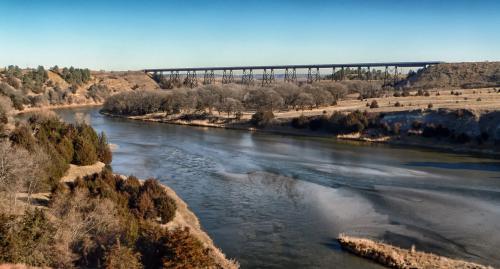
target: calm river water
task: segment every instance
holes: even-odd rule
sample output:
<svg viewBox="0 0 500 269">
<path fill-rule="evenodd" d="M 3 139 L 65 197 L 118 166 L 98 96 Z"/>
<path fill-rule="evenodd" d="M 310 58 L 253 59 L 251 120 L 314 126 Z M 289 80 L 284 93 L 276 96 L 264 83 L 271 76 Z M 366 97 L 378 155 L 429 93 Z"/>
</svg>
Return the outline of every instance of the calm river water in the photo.
<svg viewBox="0 0 500 269">
<path fill-rule="evenodd" d="M 76 112 L 86 114 L 97 130 L 106 132 L 111 143 L 116 144 L 112 165 L 116 173 L 132 174 L 142 178 L 155 177 L 172 187 L 189 205 L 201 221 L 203 227 L 228 257 L 237 259 L 244 268 L 381 268 L 368 261 L 351 255 L 341 250 L 334 238 L 340 233 L 371 237 L 406 247 L 415 244 L 417 250 L 425 250 L 453 257 L 457 257 L 500 267 L 500 160 L 413 149 L 403 149 L 380 145 L 361 145 L 316 138 L 308 138 L 142 122 L 106 117 L 99 114 L 97 107 L 56 111 L 66 120 L 73 120 Z"/>
</svg>

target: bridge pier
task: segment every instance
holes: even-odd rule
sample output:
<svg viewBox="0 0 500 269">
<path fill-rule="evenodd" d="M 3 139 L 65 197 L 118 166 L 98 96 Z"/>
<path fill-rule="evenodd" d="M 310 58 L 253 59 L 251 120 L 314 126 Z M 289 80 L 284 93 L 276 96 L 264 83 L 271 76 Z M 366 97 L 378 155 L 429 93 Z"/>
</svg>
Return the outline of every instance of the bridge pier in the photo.
<svg viewBox="0 0 500 269">
<path fill-rule="evenodd" d="M 197 86 L 198 84 L 197 78 L 196 71 L 187 71 L 187 75 L 186 77 L 185 84 L 191 88 L 193 88 Z"/>
<path fill-rule="evenodd" d="M 203 80 L 203 84 L 206 85 L 211 84 L 215 82 L 215 79 L 214 70 L 205 70 Z"/>
<path fill-rule="evenodd" d="M 180 81 L 180 76 L 179 71 L 171 71 L 170 75 L 169 76 L 169 82 L 172 84 L 179 83 Z"/>
<path fill-rule="evenodd" d="M 275 78 L 274 69 L 270 69 L 270 72 L 266 71 L 268 70 L 266 69 L 263 70 L 262 81 L 262 86 L 270 85 L 271 84 L 275 82 Z"/>
<path fill-rule="evenodd" d="M 292 68 L 291 72 L 289 68 L 286 68 L 285 70 L 285 74 L 284 81 L 287 83 L 296 83 L 297 81 L 296 68 Z"/>
<path fill-rule="evenodd" d="M 224 70 L 223 73 L 222 84 L 225 84 L 234 83 L 234 81 L 233 70 L 229 70 L 229 72 L 226 71 L 228 70 Z"/>
<path fill-rule="evenodd" d="M 307 83 L 311 84 L 312 83 L 316 81 L 320 81 L 321 79 L 319 67 L 318 69 L 317 67 L 315 73 L 314 71 L 313 73 L 312 68 L 308 68 Z"/>
<path fill-rule="evenodd" d="M 253 75 L 253 71 L 252 69 L 246 70 L 248 69 L 243 69 L 243 72 L 242 79 L 241 83 L 245 85 L 249 85 L 253 83 L 253 79 L 254 79 Z"/>
</svg>

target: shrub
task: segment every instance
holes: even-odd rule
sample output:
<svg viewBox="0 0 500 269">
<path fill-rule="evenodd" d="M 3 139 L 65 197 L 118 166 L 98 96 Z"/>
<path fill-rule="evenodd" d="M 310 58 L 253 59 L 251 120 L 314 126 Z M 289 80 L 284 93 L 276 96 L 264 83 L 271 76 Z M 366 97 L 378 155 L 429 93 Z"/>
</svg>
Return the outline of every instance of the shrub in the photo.
<svg viewBox="0 0 500 269">
<path fill-rule="evenodd" d="M 321 117 L 316 117 L 310 120 L 309 124 L 309 128 L 314 131 L 326 128 L 328 125 L 328 118 L 325 116 L 319 116 Z"/>
<path fill-rule="evenodd" d="M 48 266 L 52 264 L 53 258 L 53 251 L 52 247 L 55 230 L 42 210 L 34 209 L 36 210 L 27 210 L 21 218 L 17 219 L 13 217 L 8 217 L 0 215 L 0 246 L 0 262 L 19 263 L 23 263 L 30 266 Z"/>
<path fill-rule="evenodd" d="M 429 108 L 427 109 L 432 109 L 433 108 L 433 104 L 431 103 L 429 103 L 427 107 Z"/>
<path fill-rule="evenodd" d="M 144 192 L 139 195 L 137 203 L 137 207 L 138 211 L 140 217 L 146 219 L 152 219 L 156 217 L 157 213 L 155 208 L 154 203 L 151 197 L 147 192 Z"/>
<path fill-rule="evenodd" d="M 74 152 L 74 148 L 72 140 L 68 137 L 63 137 L 60 141 L 56 146 L 57 151 L 61 154 L 61 156 L 65 159 L 67 163 L 71 163 L 71 162 L 73 159 Z"/>
<path fill-rule="evenodd" d="M 163 268 L 207 268 L 214 267 L 215 263 L 209 254 L 209 249 L 203 247 L 202 243 L 191 235 L 188 228 L 186 226 L 184 229 L 178 228 L 170 232 L 168 232 L 163 245 L 166 251 L 166 254 L 163 259 Z"/>
<path fill-rule="evenodd" d="M 291 124 L 293 128 L 302 129 L 307 128 L 309 124 L 309 120 L 303 115 L 300 116 L 292 119 Z"/>
<path fill-rule="evenodd" d="M 259 127 L 263 127 L 267 126 L 274 117 L 274 115 L 272 111 L 268 110 L 264 111 L 259 111 L 252 115 L 251 121 L 250 121 L 252 125 Z"/>
<path fill-rule="evenodd" d="M 158 216 L 161 218 L 161 223 L 165 224 L 169 222 L 174 219 L 176 210 L 176 204 L 174 200 L 165 194 L 159 197 L 154 199 L 154 203 L 157 211 Z"/>
<path fill-rule="evenodd" d="M 142 269 L 143 267 L 140 261 L 140 257 L 141 257 L 140 253 L 135 252 L 130 248 L 125 246 L 121 246 L 121 245 L 118 239 L 117 242 L 106 254 L 104 268 L 109 269 Z"/>
<path fill-rule="evenodd" d="M 400 102 L 398 101 L 395 103 L 395 107 L 401 107 L 402 106 Z"/>
<path fill-rule="evenodd" d="M 97 156 L 96 149 L 93 143 L 87 139 L 83 137 L 78 136 L 75 140 L 74 143 L 74 150 L 73 163 L 77 165 L 91 165 L 97 162 L 98 160 Z"/>
<path fill-rule="evenodd" d="M 10 140 L 11 140 L 13 144 L 20 146 L 30 151 L 33 151 L 36 144 L 35 138 L 33 137 L 31 128 L 27 125 L 26 124 L 22 124 L 18 126 L 11 132 L 10 136 Z"/>
<path fill-rule="evenodd" d="M 107 140 L 107 138 L 104 132 L 100 132 L 102 133 L 98 136 L 98 141 L 97 150 L 96 148 L 98 158 L 100 161 L 106 164 L 110 164 L 112 161 L 112 153 L 109 147 Z"/>
<path fill-rule="evenodd" d="M 375 100 L 373 100 L 370 105 L 371 110 L 372 109 L 375 108 L 379 108 L 378 102 Z"/>
</svg>

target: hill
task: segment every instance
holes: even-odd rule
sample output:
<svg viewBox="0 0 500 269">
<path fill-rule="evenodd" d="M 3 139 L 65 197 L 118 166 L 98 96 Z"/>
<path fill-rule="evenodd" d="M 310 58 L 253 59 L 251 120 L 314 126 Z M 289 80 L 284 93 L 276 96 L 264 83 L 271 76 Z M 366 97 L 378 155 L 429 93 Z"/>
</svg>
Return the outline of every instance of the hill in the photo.
<svg viewBox="0 0 500 269">
<path fill-rule="evenodd" d="M 445 88 L 462 88 L 467 89 L 474 88 L 495 87 L 500 86 L 500 62 L 472 62 L 468 63 L 447 63 L 431 66 L 426 69 L 419 72 L 412 76 L 410 76 L 399 84 L 400 87 L 408 87 L 418 89 Z"/>
<path fill-rule="evenodd" d="M 92 104 L 101 104 L 107 97 L 120 92 L 137 90 L 141 89 L 154 90 L 159 88 L 156 82 L 145 74 L 139 71 L 115 72 L 95 71 L 91 71 L 87 69 L 69 68 L 62 68 L 54 67 L 47 71 L 41 66 L 36 69 L 21 69 L 16 66 L 9 66 L 0 72 L 0 96 L 5 96 L 11 99 L 13 105 L 18 111 L 27 108 L 69 106 Z"/>
</svg>

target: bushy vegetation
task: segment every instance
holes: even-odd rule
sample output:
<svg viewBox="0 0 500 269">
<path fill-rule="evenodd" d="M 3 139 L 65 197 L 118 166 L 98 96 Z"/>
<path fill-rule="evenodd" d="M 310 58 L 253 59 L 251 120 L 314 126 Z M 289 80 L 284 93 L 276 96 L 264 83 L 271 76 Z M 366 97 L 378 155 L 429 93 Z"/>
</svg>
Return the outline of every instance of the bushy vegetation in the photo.
<svg viewBox="0 0 500 269">
<path fill-rule="evenodd" d="M 167 230 L 160 225 L 171 221 L 175 215 L 176 205 L 156 180 L 151 179 L 142 184 L 133 177 L 127 179 L 114 175 L 107 169 L 101 173 L 78 180 L 68 186 L 60 185 L 55 189 L 48 210 L 44 211 L 38 210 L 28 211 L 22 216 L 18 217 L 11 215 L 0 214 L 0 262 L 21 263 L 34 266 L 51 266 L 57 268 L 158 268 L 206 268 L 215 265 L 207 249 L 185 229 Z M 147 201 L 152 207 L 143 208 L 140 201 Z"/>
<path fill-rule="evenodd" d="M 29 118 L 27 122 L 17 124 L 16 128 L 10 133 L 10 141 L 12 145 L 20 147 L 34 154 L 40 155 L 40 158 L 49 160 L 51 161 L 41 162 L 43 172 L 45 172 L 39 185 L 40 188 L 53 188 L 68 168 L 70 163 L 81 165 L 88 165 L 93 164 L 99 160 L 107 164 L 111 163 L 112 155 L 107 140 L 104 134 L 98 136 L 92 127 L 84 123 L 75 125 L 63 123 L 58 117 L 51 113 L 39 113 Z"/>
<path fill-rule="evenodd" d="M 34 69 L 22 69 L 17 66 L 8 66 L 4 71 L 0 72 L 0 94 L 10 98 L 15 108 L 19 110 L 23 109 L 25 105 L 36 107 L 51 105 L 72 104 L 75 100 L 74 95 L 79 86 L 83 85 L 91 80 L 91 75 L 90 70 L 74 68 L 73 67 L 60 69 L 56 66 L 49 69 L 53 72 L 57 73 L 66 81 L 71 85 L 63 89 L 61 84 L 50 79 L 47 71 L 42 65 Z M 87 91 L 85 98 L 93 100 L 97 102 L 102 102 L 110 93 L 106 86 L 97 84 L 90 87 Z"/>
<path fill-rule="evenodd" d="M 18 123 L 7 139 L 0 141 L 0 221 L 0 263 L 20 263 L 30 266 L 45 266 L 56 268 L 213 268 L 215 264 L 209 250 L 186 229 L 169 230 L 162 226 L 174 219 L 178 206 L 156 179 L 149 179 L 142 183 L 133 176 L 126 179 L 113 174 L 108 167 L 100 173 L 78 179 L 70 183 L 60 183 L 59 179 L 66 170 L 69 163 L 87 164 L 98 159 L 108 164 L 111 160 L 111 154 L 104 132 L 98 135 L 91 127 L 83 123 L 74 125 L 61 122 L 53 113 L 39 113 L 26 121 Z M 50 202 L 40 209 L 30 206 L 32 193 L 51 189 Z M 18 193 L 28 192 L 27 207 L 19 207 Z"/>
<path fill-rule="evenodd" d="M 373 92 L 377 90 L 381 91 L 381 85 L 374 82 L 358 81 L 345 81 L 334 83 L 305 85 L 300 87 L 294 84 L 277 84 L 270 87 L 244 86 L 235 84 L 221 85 L 206 85 L 193 89 L 178 89 L 170 91 L 141 91 L 125 92 L 109 97 L 104 104 L 103 111 L 119 115 L 141 115 L 159 112 L 164 112 L 168 114 L 205 112 L 212 114 L 214 110 L 229 115 L 236 115 L 242 111 L 268 110 L 272 111 L 296 109 L 300 110 L 316 108 L 326 106 L 335 105 L 337 101 L 348 93 L 357 93 L 369 96 L 379 95 Z"/>
<path fill-rule="evenodd" d="M 251 121 L 251 124 L 257 127 L 264 127 L 268 125 L 274 117 L 274 115 L 272 111 L 268 110 L 261 110 L 252 115 Z"/>
<path fill-rule="evenodd" d="M 75 68 L 71 66 L 70 68 L 63 68 L 60 72 L 61 77 L 67 82 L 72 85 L 76 85 L 78 86 L 88 82 L 91 78 L 91 74 L 89 69 L 83 69 Z M 59 68 L 55 67 L 51 69 L 59 74 Z"/>
<path fill-rule="evenodd" d="M 345 114 L 340 112 L 334 112 L 330 117 L 324 116 L 326 115 L 311 117 L 307 118 L 303 116 L 296 118 L 292 119 L 291 123 L 292 127 L 301 129 L 309 127 L 313 131 L 321 130 L 327 132 L 335 134 L 345 134 L 349 133 L 360 132 L 367 128 L 372 121 L 376 120 L 376 116 L 365 113 L 359 111 L 355 111 L 350 113 Z"/>
</svg>

